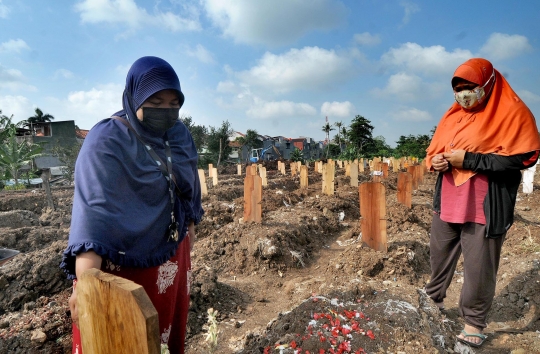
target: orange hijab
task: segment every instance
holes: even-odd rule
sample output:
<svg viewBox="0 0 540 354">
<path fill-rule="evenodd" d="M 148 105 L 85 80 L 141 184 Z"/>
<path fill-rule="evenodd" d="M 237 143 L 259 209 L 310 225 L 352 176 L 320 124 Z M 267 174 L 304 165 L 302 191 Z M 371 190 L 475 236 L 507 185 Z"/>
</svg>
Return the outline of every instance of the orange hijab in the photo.
<svg viewBox="0 0 540 354">
<path fill-rule="evenodd" d="M 479 58 L 469 60 L 460 66 L 454 74 L 454 78 L 458 77 L 482 86 L 487 83 L 491 75 L 495 72 L 495 83 L 489 96 L 488 86 L 486 90 L 487 101 L 483 107 L 475 111 L 466 111 L 456 101 L 441 119 L 438 125 L 430 145 L 427 150 L 427 167 L 431 169 L 431 160 L 437 154 L 454 150 L 463 150 L 470 152 L 486 154 L 490 153 L 507 156 L 540 150 L 540 141 L 535 119 L 532 113 L 516 94 L 502 75 L 494 69 L 489 61 Z M 472 171 L 453 167 L 452 172 L 455 185 L 459 186 L 476 174 Z"/>
</svg>

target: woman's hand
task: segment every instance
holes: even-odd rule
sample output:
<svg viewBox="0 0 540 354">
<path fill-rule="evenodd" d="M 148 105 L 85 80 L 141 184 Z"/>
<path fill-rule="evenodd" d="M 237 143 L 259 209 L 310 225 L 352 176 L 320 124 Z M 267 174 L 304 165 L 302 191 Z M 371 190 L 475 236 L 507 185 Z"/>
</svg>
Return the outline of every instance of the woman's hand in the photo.
<svg viewBox="0 0 540 354">
<path fill-rule="evenodd" d="M 444 153 L 443 156 L 452 166 L 458 168 L 462 168 L 463 166 L 464 157 L 466 152 L 465 150 L 451 150 L 451 153 Z"/>
<path fill-rule="evenodd" d="M 93 268 L 101 269 L 102 257 L 97 254 L 93 251 L 87 251 L 89 252 L 82 253 L 76 256 L 76 262 L 75 269 L 77 278 L 79 278 L 85 270 Z M 74 282 L 73 292 L 69 299 L 69 305 L 71 313 L 71 317 L 74 323 L 78 326 L 78 316 L 77 299 L 76 282 Z"/>
<path fill-rule="evenodd" d="M 444 157 L 443 154 L 436 154 L 432 159 L 432 165 L 435 171 L 442 172 L 443 172 L 449 169 L 448 162 Z"/>
<path fill-rule="evenodd" d="M 193 248 L 194 244 L 196 240 L 195 226 L 193 220 L 188 226 L 188 234 L 190 245 L 190 252 Z"/>
</svg>

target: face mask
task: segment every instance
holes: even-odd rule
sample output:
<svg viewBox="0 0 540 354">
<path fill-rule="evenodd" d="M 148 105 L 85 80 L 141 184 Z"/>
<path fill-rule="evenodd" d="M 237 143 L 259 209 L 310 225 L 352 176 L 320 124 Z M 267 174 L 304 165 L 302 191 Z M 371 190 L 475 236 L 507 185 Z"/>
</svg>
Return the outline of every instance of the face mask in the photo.
<svg viewBox="0 0 540 354">
<path fill-rule="evenodd" d="M 459 92 L 454 92 L 454 96 L 457 103 L 461 105 L 464 108 L 469 110 L 473 109 L 479 105 L 484 102 L 485 96 L 486 98 L 485 88 L 494 76 L 494 72 L 492 75 L 484 85 L 476 88 L 472 90 L 463 90 Z"/>
<path fill-rule="evenodd" d="M 164 134 L 168 129 L 172 128 L 178 119 L 179 115 L 179 108 L 155 108 L 143 107 L 143 119 L 141 122 L 142 125 L 149 130 L 158 134 Z"/>
</svg>

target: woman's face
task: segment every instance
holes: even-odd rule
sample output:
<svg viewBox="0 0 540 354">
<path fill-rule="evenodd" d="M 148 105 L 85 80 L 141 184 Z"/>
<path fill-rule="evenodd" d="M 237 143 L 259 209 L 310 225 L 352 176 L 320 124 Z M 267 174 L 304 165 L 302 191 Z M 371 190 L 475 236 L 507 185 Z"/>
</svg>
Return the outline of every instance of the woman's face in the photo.
<svg viewBox="0 0 540 354">
<path fill-rule="evenodd" d="M 147 99 L 136 112 L 138 118 L 141 122 L 143 119 L 143 107 L 158 108 L 180 108 L 180 102 L 177 91 L 170 89 L 159 91 Z"/>
</svg>

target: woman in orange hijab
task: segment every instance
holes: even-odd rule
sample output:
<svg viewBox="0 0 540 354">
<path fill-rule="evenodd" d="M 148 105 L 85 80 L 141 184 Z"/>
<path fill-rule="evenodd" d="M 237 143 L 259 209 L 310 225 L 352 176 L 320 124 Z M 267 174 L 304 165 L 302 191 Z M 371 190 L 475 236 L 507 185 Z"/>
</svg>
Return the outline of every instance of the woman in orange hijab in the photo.
<svg viewBox="0 0 540 354">
<path fill-rule="evenodd" d="M 486 59 L 472 58 L 458 67 L 452 79 L 455 102 L 440 120 L 430 145 L 427 150 L 427 167 L 439 173 L 434 194 L 434 212 L 430 241 L 431 280 L 426 286 L 425 291 L 440 308 L 444 310 L 444 300 L 459 258 L 463 252 L 464 281 L 459 303 L 459 311 L 465 322 L 464 330 L 457 336 L 458 340 L 474 347 L 480 347 L 487 338 L 482 332 L 486 326 L 486 318 L 494 297 L 497 273 L 502 245 L 507 231 L 513 223 L 514 208 L 522 170 L 534 164 L 540 151 L 540 141 L 534 116 L 512 89 L 502 75 Z"/>
</svg>

